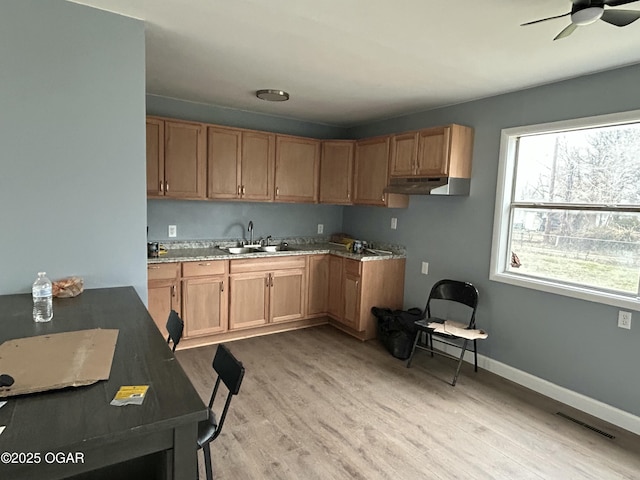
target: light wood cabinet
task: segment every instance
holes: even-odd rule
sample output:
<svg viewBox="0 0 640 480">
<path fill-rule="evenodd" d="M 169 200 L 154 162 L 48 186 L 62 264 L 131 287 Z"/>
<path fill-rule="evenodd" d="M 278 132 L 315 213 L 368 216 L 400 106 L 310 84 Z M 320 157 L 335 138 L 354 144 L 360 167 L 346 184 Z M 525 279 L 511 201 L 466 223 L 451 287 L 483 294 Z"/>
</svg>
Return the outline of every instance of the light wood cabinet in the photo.
<svg viewBox="0 0 640 480">
<path fill-rule="evenodd" d="M 190 199 L 206 198 L 206 168 L 204 128 L 202 124 L 151 117 L 147 117 L 147 190 L 149 196 L 154 196 Z M 162 137 L 162 146 L 159 145 Z M 152 184 L 158 185 L 156 189 Z"/>
<path fill-rule="evenodd" d="M 147 196 L 160 196 L 164 194 L 164 186 L 165 182 L 164 173 L 164 121 L 159 119 L 148 117 L 146 121 L 146 162 Z"/>
<path fill-rule="evenodd" d="M 232 260 L 230 266 L 229 330 L 259 326 L 264 324 L 298 320 L 305 317 L 305 304 L 307 291 L 306 272 L 306 257 L 300 256 L 288 256 L 279 258 Z"/>
<path fill-rule="evenodd" d="M 308 258 L 308 282 L 309 286 L 308 290 L 307 309 L 307 316 L 325 315 L 328 311 L 329 289 L 329 261 L 330 255 L 313 255 Z"/>
<path fill-rule="evenodd" d="M 149 264 L 147 268 L 148 282 L 148 309 L 151 316 L 162 334 L 166 338 L 168 334 L 166 330 L 166 324 L 169 314 L 172 309 L 181 314 L 181 301 L 179 275 L 180 263 L 166 263 L 164 264 Z"/>
<path fill-rule="evenodd" d="M 328 291 L 328 313 L 335 319 L 341 319 L 343 315 L 343 305 L 342 301 L 343 293 L 343 258 L 338 256 L 330 255 L 329 258 L 329 271 L 328 276 L 329 280 Z"/>
<path fill-rule="evenodd" d="M 208 174 L 207 197 L 215 199 L 239 199 L 257 201 L 273 201 L 274 181 L 275 135 L 261 132 L 210 126 L 207 131 L 208 144 L 207 153 Z"/>
<path fill-rule="evenodd" d="M 275 185 L 275 201 L 284 202 L 291 202 L 312 203 L 318 201 L 318 186 L 320 158 L 320 141 L 308 138 L 276 135 Z"/>
<path fill-rule="evenodd" d="M 330 263 L 330 278 L 334 276 L 334 293 L 330 284 L 329 316 L 335 321 L 334 325 L 363 340 L 374 338 L 376 334 L 377 326 L 375 317 L 371 313 L 371 308 L 375 306 L 396 309 L 402 308 L 403 303 L 405 259 L 396 259 L 360 262 L 355 260 L 342 258 L 333 262 L 333 269 Z"/>
<path fill-rule="evenodd" d="M 416 177 L 427 178 L 446 177 L 471 178 L 471 162 L 474 132 L 472 128 L 453 124 L 448 126 L 429 128 L 414 132 L 410 132 L 393 136 L 391 154 L 391 176 L 398 177 Z"/>
<path fill-rule="evenodd" d="M 319 199 L 320 203 L 337 204 L 352 204 L 353 174 L 354 151 L 355 141 L 347 141 L 331 140 L 322 142 L 320 165 L 320 187 Z"/>
<path fill-rule="evenodd" d="M 182 318 L 185 324 L 184 333 L 185 338 L 207 335 L 226 331 L 228 327 L 228 297 L 227 293 L 228 273 L 228 260 L 218 261 L 188 262 L 182 263 Z"/>
<path fill-rule="evenodd" d="M 395 208 L 407 208 L 409 200 L 407 195 L 389 194 L 383 192 L 388 183 L 390 143 L 390 136 L 382 136 L 358 141 L 355 148 L 354 191 L 354 204 L 380 206 Z"/>
</svg>

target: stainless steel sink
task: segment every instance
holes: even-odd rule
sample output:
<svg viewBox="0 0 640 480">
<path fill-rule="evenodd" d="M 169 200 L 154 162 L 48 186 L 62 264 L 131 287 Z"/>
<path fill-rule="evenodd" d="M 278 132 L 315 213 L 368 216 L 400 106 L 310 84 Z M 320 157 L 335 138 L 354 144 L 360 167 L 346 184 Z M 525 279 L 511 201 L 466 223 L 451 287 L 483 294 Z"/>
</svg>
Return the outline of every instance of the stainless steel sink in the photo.
<svg viewBox="0 0 640 480">
<path fill-rule="evenodd" d="M 277 245 L 272 245 L 270 246 L 262 246 L 257 249 L 258 250 L 264 252 L 274 252 L 285 251 L 289 250 L 289 248 L 285 246 Z"/>
<path fill-rule="evenodd" d="M 256 250 L 254 248 L 244 247 L 229 247 L 224 249 L 230 253 L 231 254 L 239 254 L 254 253 Z"/>
</svg>

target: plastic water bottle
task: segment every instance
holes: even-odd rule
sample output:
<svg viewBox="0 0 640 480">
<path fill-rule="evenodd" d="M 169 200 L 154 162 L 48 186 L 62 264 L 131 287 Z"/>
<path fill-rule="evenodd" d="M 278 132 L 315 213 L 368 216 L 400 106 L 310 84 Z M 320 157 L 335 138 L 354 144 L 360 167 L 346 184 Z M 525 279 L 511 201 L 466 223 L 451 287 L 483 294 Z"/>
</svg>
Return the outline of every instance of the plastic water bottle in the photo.
<svg viewBox="0 0 640 480">
<path fill-rule="evenodd" d="M 38 277 L 32 286 L 33 306 L 33 318 L 35 322 L 48 322 L 53 318 L 52 295 L 52 283 L 46 276 L 46 272 L 39 272 Z"/>
</svg>

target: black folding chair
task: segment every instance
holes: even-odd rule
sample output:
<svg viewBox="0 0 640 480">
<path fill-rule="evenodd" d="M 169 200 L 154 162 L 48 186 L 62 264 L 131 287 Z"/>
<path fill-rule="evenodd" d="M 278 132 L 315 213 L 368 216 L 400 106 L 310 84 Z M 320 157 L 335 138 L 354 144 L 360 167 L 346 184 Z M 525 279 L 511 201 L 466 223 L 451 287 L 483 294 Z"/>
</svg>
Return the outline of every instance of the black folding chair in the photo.
<svg viewBox="0 0 640 480">
<path fill-rule="evenodd" d="M 171 310 L 167 321 L 166 328 L 168 332 L 167 345 L 173 343 L 172 351 L 175 352 L 176 348 L 180 341 L 182 337 L 184 327 L 184 323 L 175 310 Z"/>
<path fill-rule="evenodd" d="M 218 437 L 221 432 L 229 407 L 232 397 L 238 394 L 245 372 L 243 365 L 234 357 L 225 345 L 220 344 L 217 348 L 213 361 L 212 366 L 218 376 L 208 405 L 209 409 L 209 416 L 208 420 L 200 422 L 198 426 L 198 447 L 203 449 L 206 476 L 207 480 L 213 480 L 213 474 L 211 460 L 210 443 Z M 220 420 L 216 421 L 216 416 L 212 409 L 219 387 L 221 380 L 228 390 L 227 397 L 220 415 Z"/>
<path fill-rule="evenodd" d="M 433 354 L 441 355 L 458 361 L 456 369 L 451 385 L 455 386 L 459 375 L 464 355 L 471 342 L 473 346 L 474 360 L 474 368 L 477 373 L 477 338 L 486 338 L 486 333 L 476 330 L 475 318 L 478 301 L 478 291 L 471 283 L 446 279 L 437 282 L 432 288 L 426 305 L 424 318 L 415 322 L 418 332 L 416 336 L 410 356 L 407 362 L 408 369 L 411 365 L 416 349 L 426 350 Z M 470 315 L 468 324 L 456 325 L 449 320 L 432 316 L 432 304 L 433 300 L 439 300 L 461 304 L 466 307 Z M 460 356 L 458 357 L 444 351 L 434 348 L 433 341 L 460 349 Z M 422 333 L 426 334 L 426 344 L 422 340 Z M 447 332 L 447 324 L 452 325 Z"/>
</svg>

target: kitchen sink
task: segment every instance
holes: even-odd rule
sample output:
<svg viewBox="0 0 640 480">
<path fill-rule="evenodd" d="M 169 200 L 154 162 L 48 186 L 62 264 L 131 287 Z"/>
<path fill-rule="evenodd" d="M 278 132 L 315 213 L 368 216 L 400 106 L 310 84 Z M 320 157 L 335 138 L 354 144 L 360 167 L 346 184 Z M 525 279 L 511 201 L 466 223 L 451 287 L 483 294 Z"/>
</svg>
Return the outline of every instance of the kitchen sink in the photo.
<svg viewBox="0 0 640 480">
<path fill-rule="evenodd" d="M 231 247 L 223 249 L 226 250 L 231 254 L 240 254 L 253 253 L 257 250 L 255 248 L 245 247 Z"/>
<path fill-rule="evenodd" d="M 264 252 L 273 252 L 286 251 L 290 250 L 288 246 L 276 245 L 273 245 L 269 246 L 262 246 L 257 249 L 258 250 Z"/>
<path fill-rule="evenodd" d="M 218 247 L 222 250 L 227 252 L 231 254 L 239 254 L 258 253 L 265 252 L 269 253 L 282 252 L 294 250 L 287 245 L 280 245 L 260 246 L 256 245 L 256 246 L 229 247 Z"/>
</svg>

